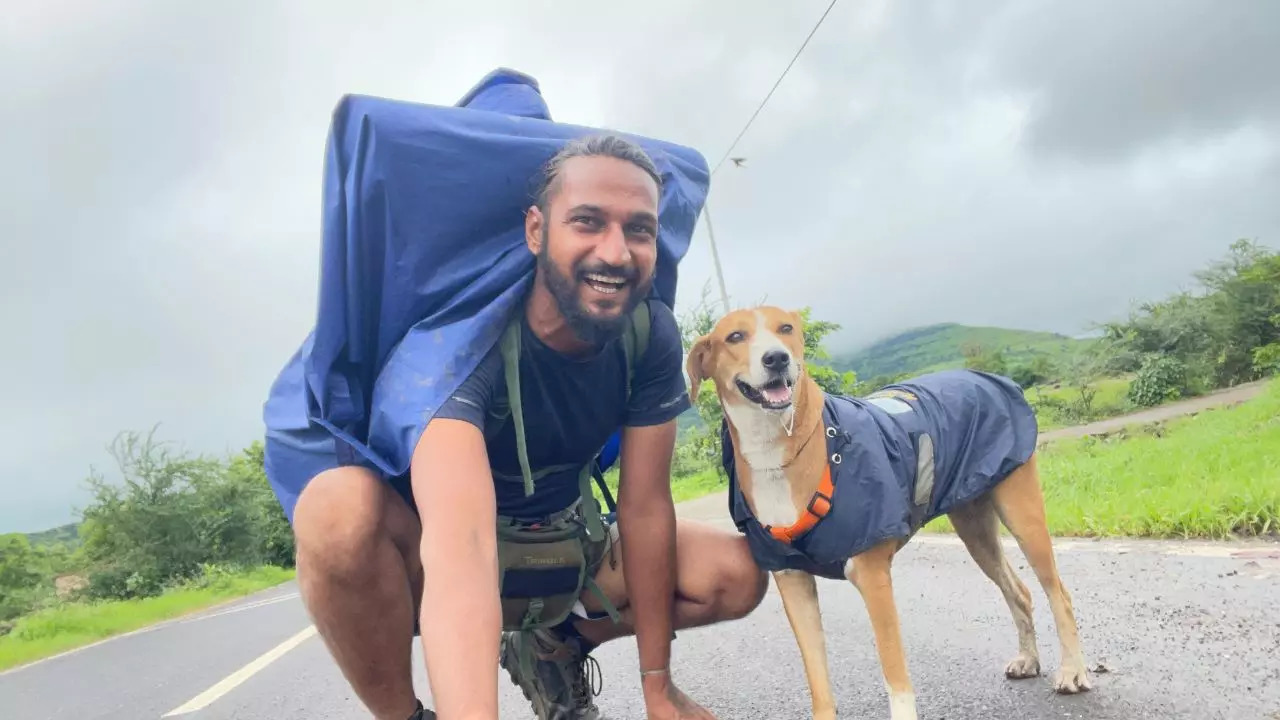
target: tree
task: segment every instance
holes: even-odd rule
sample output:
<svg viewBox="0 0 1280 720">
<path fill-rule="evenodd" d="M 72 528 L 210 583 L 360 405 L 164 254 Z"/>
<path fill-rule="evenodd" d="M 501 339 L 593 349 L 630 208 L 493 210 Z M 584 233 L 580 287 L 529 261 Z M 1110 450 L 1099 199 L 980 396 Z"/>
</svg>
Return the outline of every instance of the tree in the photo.
<svg viewBox="0 0 1280 720">
<path fill-rule="evenodd" d="M 32 547 L 25 535 L 18 533 L 0 535 L 0 622 L 8 621 L 34 609 L 41 601 L 53 594 L 52 572 L 47 559 L 40 549 Z"/>
<path fill-rule="evenodd" d="M 804 348 L 807 372 L 824 391 L 834 394 L 852 395 L 858 393 L 859 386 L 856 374 L 853 370 L 841 372 L 825 363 L 830 360 L 830 356 L 823 343 L 826 336 L 841 329 L 841 324 L 830 321 L 812 319 L 811 308 L 807 306 L 798 311 L 803 323 Z"/>
<path fill-rule="evenodd" d="M 1104 340 L 1118 351 L 1112 356 L 1112 371 L 1136 372 L 1145 366 L 1151 374 L 1159 357 L 1173 358 L 1185 368 L 1185 386 L 1193 393 L 1254 379 L 1265 374 L 1267 351 L 1262 352 L 1263 363 L 1258 363 L 1258 349 L 1280 341 L 1280 326 L 1271 319 L 1280 313 L 1280 255 L 1246 239 L 1232 243 L 1226 257 L 1193 274 L 1200 286 L 1197 292 L 1183 291 L 1161 301 L 1141 304 L 1126 321 L 1103 324 Z"/>
<path fill-rule="evenodd" d="M 961 351 L 965 359 L 965 368 L 982 371 L 1005 376 L 1009 375 L 1008 367 L 1002 348 L 991 348 L 978 344 L 971 343 L 964 346 Z"/>
<path fill-rule="evenodd" d="M 111 484 L 100 473 L 92 472 L 88 480 L 93 499 L 84 512 L 82 553 L 89 564 L 90 593 L 94 596 L 124 598 L 157 594 L 170 584 L 199 576 L 210 565 L 249 567 L 265 564 L 293 565 L 293 535 L 262 471 L 263 449 L 259 442 L 227 461 L 179 453 L 154 440 L 154 429 L 151 434 L 121 433 L 111 446 L 122 480 Z"/>
</svg>

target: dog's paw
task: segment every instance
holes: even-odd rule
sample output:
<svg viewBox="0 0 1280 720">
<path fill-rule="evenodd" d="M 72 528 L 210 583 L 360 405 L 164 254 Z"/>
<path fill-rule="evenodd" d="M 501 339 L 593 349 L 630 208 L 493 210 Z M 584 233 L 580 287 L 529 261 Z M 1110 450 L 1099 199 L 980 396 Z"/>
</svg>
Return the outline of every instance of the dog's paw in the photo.
<svg viewBox="0 0 1280 720">
<path fill-rule="evenodd" d="M 1092 689 L 1092 683 L 1087 670 L 1083 665 L 1064 665 L 1055 673 L 1054 682 L 1055 692 L 1062 694 L 1073 694 L 1087 691 Z"/>
<path fill-rule="evenodd" d="M 1014 679 L 1022 679 L 1031 678 L 1039 676 L 1041 669 L 1038 656 L 1025 652 L 1021 652 L 1005 667 L 1005 674 L 1007 678 Z"/>
</svg>

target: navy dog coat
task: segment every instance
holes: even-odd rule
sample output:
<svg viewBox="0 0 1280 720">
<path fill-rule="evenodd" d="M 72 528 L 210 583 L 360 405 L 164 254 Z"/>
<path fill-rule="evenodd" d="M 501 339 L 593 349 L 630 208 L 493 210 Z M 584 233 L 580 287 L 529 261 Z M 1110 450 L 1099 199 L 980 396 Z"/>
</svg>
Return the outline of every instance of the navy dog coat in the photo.
<svg viewBox="0 0 1280 720">
<path fill-rule="evenodd" d="M 979 371 L 953 370 L 927 374 L 904 382 L 889 385 L 864 398 L 824 394 L 823 421 L 833 490 L 828 513 L 808 532 L 788 543 L 775 539 L 753 516 L 737 482 L 731 436 L 726 423 L 721 427 L 722 463 L 729 477 L 729 510 L 738 529 L 745 534 L 756 563 L 765 571 L 798 570 L 833 579 L 843 579 L 846 560 L 889 538 L 908 539 L 927 522 L 989 491 L 1033 455 L 1038 435 L 1037 420 L 1020 387 L 1007 378 Z"/>
</svg>

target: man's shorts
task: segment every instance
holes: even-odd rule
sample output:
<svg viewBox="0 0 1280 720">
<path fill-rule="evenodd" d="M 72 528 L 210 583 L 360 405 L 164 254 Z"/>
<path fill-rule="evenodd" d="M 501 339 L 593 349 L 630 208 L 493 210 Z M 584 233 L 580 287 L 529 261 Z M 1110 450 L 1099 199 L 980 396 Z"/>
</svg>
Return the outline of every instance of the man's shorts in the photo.
<svg viewBox="0 0 1280 720">
<path fill-rule="evenodd" d="M 291 524 L 293 523 L 295 505 L 299 496 L 312 479 L 322 472 L 340 467 L 362 467 L 388 482 L 416 514 L 416 508 L 408 475 L 389 477 L 348 445 L 317 425 L 306 429 L 267 430 L 264 445 L 264 468 L 270 485 Z"/>
</svg>

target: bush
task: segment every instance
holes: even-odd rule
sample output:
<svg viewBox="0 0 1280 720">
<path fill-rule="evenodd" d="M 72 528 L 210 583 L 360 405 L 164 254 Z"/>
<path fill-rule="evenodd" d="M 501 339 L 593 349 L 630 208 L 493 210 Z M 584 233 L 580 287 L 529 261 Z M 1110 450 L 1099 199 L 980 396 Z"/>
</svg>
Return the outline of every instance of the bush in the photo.
<svg viewBox="0 0 1280 720">
<path fill-rule="evenodd" d="M 1150 407 L 1182 397 L 1188 390 L 1188 374 L 1186 364 L 1175 357 L 1155 355 L 1145 358 L 1129 388 L 1128 396 L 1135 405 L 1143 407 Z"/>
<path fill-rule="evenodd" d="M 124 482 L 111 484 L 95 472 L 88 480 L 94 498 L 84 513 L 82 554 L 88 565 L 89 597 L 100 599 L 124 599 L 156 596 L 172 586 L 200 576 L 211 564 L 246 568 L 270 563 L 291 568 L 294 553 L 292 531 L 262 471 L 262 451 L 258 443 L 226 462 L 175 453 L 145 437 L 125 433 L 112 448 Z"/>
<path fill-rule="evenodd" d="M 1264 376 L 1280 373 L 1280 342 L 1275 342 L 1254 349 L 1252 354 L 1254 371 L 1259 375 Z"/>
</svg>

